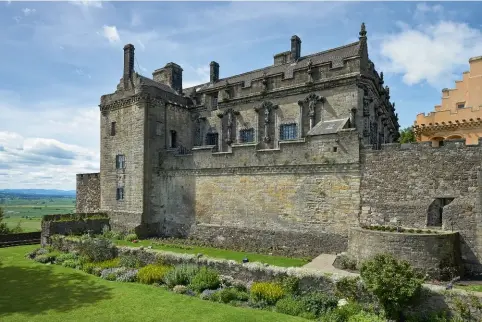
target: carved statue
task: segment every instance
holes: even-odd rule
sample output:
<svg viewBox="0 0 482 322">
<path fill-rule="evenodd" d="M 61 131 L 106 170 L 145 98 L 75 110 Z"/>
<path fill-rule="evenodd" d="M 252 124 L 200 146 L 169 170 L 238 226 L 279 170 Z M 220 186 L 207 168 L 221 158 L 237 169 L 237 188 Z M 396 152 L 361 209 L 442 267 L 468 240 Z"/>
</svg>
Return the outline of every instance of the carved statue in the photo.
<svg viewBox="0 0 482 322">
<path fill-rule="evenodd" d="M 360 37 L 365 37 L 367 32 L 366 31 L 366 27 L 364 23 L 363 24 L 362 22 L 360 31 L 359 33 Z"/>
<path fill-rule="evenodd" d="M 309 115 L 311 116 L 315 116 L 315 109 L 318 102 L 319 101 L 314 99 L 309 101 Z"/>
<path fill-rule="evenodd" d="M 269 123 L 270 108 L 267 105 L 264 110 L 264 116 L 265 116 L 264 120 L 266 124 Z"/>
</svg>

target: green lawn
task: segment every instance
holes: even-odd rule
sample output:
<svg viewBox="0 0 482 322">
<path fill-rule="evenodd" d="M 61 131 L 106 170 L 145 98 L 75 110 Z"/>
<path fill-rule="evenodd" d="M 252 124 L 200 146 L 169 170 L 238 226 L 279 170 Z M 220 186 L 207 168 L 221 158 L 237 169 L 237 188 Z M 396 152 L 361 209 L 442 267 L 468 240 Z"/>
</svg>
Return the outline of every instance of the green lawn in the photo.
<svg viewBox="0 0 482 322">
<path fill-rule="evenodd" d="M 5 222 L 9 228 L 15 228 L 20 221 L 20 227 L 22 228 L 23 232 L 31 232 L 40 231 L 41 229 L 41 218 L 37 217 L 31 219 L 27 219 L 18 217 L 10 217 L 12 218 L 7 218 L 2 221 Z"/>
<path fill-rule="evenodd" d="M 462 289 L 466 291 L 478 292 L 482 292 L 482 285 L 480 284 L 475 284 L 471 285 L 455 285 L 455 289 L 456 288 Z"/>
<path fill-rule="evenodd" d="M 242 261 L 243 258 L 247 257 L 252 262 L 258 262 L 267 263 L 271 265 L 285 267 L 297 267 L 302 266 L 308 263 L 306 259 L 282 257 L 283 256 L 275 256 L 252 253 L 247 253 L 221 249 L 195 246 L 179 245 L 159 244 L 155 242 L 147 240 L 143 240 L 136 243 L 125 241 L 114 241 L 118 245 L 135 247 L 144 246 L 152 246 L 152 248 L 162 250 L 180 253 L 196 254 L 201 253 L 209 257 L 220 258 L 238 261 Z"/>
<path fill-rule="evenodd" d="M 24 258 L 25 254 L 38 246 L 20 246 L 0 249 L 0 260 L 3 264 L 0 267 L 0 322 L 69 321 L 113 321 L 132 322 L 147 321 L 250 321 L 307 321 L 303 319 L 272 312 L 243 308 L 205 301 L 192 297 L 172 293 L 163 289 L 140 284 L 112 282 L 72 269 L 54 265 L 44 265 Z"/>
</svg>

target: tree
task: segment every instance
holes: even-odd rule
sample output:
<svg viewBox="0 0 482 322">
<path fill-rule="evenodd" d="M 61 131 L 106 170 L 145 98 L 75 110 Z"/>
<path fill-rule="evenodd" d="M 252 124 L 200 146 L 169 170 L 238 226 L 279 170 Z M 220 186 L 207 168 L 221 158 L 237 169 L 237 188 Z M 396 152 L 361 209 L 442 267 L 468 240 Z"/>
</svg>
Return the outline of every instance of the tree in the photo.
<svg viewBox="0 0 482 322">
<path fill-rule="evenodd" d="M 412 127 L 408 127 L 403 129 L 400 131 L 399 143 L 407 143 L 416 142 L 415 133 L 414 135 L 413 129 Z"/>
<path fill-rule="evenodd" d="M 7 224 L 3 222 L 4 216 L 3 208 L 0 207 L 0 234 L 8 234 L 10 231 L 7 226 Z"/>
<path fill-rule="evenodd" d="M 405 261 L 399 261 L 390 254 L 377 254 L 374 258 L 363 263 L 360 272 L 361 277 L 368 290 L 376 296 L 385 310 L 387 317 L 393 319 L 400 320 L 402 315 L 403 309 L 415 299 L 420 293 L 424 279 L 420 277 L 409 263 Z"/>
</svg>

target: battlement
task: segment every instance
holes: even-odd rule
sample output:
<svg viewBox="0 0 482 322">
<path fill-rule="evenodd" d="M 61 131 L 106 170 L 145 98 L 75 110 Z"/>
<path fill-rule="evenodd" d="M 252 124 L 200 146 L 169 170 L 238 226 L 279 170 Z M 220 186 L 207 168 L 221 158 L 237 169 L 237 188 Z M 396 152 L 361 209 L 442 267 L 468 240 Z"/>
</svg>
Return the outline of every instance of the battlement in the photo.
<svg viewBox="0 0 482 322">
<path fill-rule="evenodd" d="M 482 147 L 482 138 L 479 137 L 478 144 L 466 144 L 466 139 L 460 139 L 448 140 L 444 141 L 443 145 L 439 146 L 433 146 L 433 143 L 429 141 L 427 142 L 422 142 L 399 144 L 401 143 L 382 144 L 381 149 L 377 150 L 366 146 L 362 147 L 363 151 L 375 153 L 385 151 L 416 151 L 433 149 L 448 150 L 466 148 L 471 149 L 478 148 Z"/>
<path fill-rule="evenodd" d="M 77 178 L 89 178 L 94 177 L 98 178 L 100 175 L 100 173 L 85 173 L 81 174 L 76 174 Z"/>
</svg>

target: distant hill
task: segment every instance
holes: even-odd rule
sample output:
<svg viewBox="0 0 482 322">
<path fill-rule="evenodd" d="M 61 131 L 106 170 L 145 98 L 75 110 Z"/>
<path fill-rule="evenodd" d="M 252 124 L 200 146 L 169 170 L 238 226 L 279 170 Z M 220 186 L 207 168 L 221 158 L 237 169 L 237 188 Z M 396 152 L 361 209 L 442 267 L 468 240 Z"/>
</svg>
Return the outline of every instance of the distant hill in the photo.
<svg viewBox="0 0 482 322">
<path fill-rule="evenodd" d="M 67 197 L 75 197 L 76 195 L 76 191 L 74 190 L 68 190 L 46 189 L 0 189 L 0 195 L 11 195 L 24 196 L 26 195 L 31 196 L 35 195 L 40 196 L 46 196 Z"/>
</svg>

